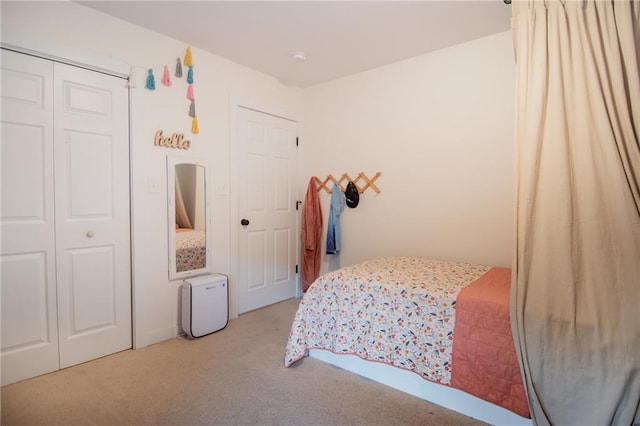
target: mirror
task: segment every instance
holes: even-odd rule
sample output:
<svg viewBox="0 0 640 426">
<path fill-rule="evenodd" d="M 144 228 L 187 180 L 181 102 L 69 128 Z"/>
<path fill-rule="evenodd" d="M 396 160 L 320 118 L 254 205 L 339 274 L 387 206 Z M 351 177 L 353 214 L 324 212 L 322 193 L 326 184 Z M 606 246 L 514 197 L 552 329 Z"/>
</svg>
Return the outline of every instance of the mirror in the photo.
<svg viewBox="0 0 640 426">
<path fill-rule="evenodd" d="M 209 179 L 208 167 L 203 161 L 178 157 L 167 157 L 168 197 L 168 223 L 169 273 L 169 279 L 174 280 L 211 272 L 210 247 L 210 236 L 211 230 L 209 202 L 207 196 L 207 186 Z"/>
</svg>

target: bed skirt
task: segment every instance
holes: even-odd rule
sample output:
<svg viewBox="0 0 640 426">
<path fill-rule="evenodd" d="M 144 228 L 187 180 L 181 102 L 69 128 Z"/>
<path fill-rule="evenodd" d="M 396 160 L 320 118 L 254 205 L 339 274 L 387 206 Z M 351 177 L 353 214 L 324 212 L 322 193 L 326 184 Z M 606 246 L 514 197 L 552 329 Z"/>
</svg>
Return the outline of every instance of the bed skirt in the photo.
<svg viewBox="0 0 640 426">
<path fill-rule="evenodd" d="M 529 426 L 533 424 L 531 419 L 519 416 L 511 411 L 488 402 L 457 389 L 425 380 L 415 373 L 407 370 L 401 369 L 382 363 L 366 361 L 355 355 L 345 354 L 335 354 L 330 351 L 321 349 L 309 349 L 309 356 L 352 372 L 377 382 L 394 388 L 440 406 L 493 425 L 518 426 Z"/>
</svg>

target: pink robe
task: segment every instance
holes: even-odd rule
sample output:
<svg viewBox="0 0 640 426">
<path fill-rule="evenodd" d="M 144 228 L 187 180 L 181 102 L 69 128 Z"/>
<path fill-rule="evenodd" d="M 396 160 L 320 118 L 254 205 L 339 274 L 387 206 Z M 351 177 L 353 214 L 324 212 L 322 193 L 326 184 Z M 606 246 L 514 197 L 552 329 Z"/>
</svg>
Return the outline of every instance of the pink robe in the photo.
<svg viewBox="0 0 640 426">
<path fill-rule="evenodd" d="M 319 276 L 321 257 L 321 241 L 323 224 L 321 207 L 318 193 L 314 177 L 311 177 L 308 186 L 303 207 L 302 240 L 302 291 L 305 292 L 309 287 Z"/>
</svg>

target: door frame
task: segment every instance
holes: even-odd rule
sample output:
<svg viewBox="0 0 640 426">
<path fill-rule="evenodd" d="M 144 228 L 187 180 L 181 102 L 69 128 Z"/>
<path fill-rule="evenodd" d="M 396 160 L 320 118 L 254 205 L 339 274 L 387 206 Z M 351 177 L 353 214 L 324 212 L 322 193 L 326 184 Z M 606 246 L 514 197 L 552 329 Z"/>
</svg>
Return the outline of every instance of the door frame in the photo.
<svg viewBox="0 0 640 426">
<path fill-rule="evenodd" d="M 295 115 L 271 105 L 266 105 L 231 95 L 229 103 L 229 110 L 230 178 L 229 190 L 230 198 L 229 203 L 230 207 L 229 224 L 230 274 L 229 279 L 229 318 L 237 318 L 239 310 L 239 293 L 240 289 L 238 281 L 239 273 L 239 232 L 237 220 L 239 216 L 238 207 L 238 173 L 239 169 L 238 136 L 239 125 L 238 120 L 238 108 L 245 108 L 295 122 L 298 127 L 298 136 L 300 132 L 300 122 Z M 300 216 L 298 213 L 296 221 L 296 264 L 300 264 L 299 236 L 301 231 Z M 300 157 L 298 153 L 295 161 L 293 182 L 299 182 L 299 171 Z M 299 272 L 296 276 L 296 297 L 300 297 L 301 291 L 300 276 Z M 300 196 L 297 184 L 293 191 L 298 200 Z"/>
<path fill-rule="evenodd" d="M 60 46 L 49 42 L 20 35 L 8 31 L 3 33 L 0 46 L 5 49 L 105 74 L 123 79 L 123 84 L 129 80 L 130 66 L 123 62 L 110 58 Z M 144 283 L 143 279 L 136 281 L 135 266 L 134 238 L 135 233 L 133 207 L 134 202 L 133 169 L 133 144 L 134 136 L 141 134 L 141 126 L 136 124 L 141 122 L 140 117 L 142 117 L 141 102 L 135 91 L 129 90 L 129 170 L 130 174 L 129 185 L 129 192 L 130 248 L 131 304 L 132 349 L 137 349 L 148 345 L 143 322 L 145 306 L 143 287 L 136 283 Z"/>
</svg>

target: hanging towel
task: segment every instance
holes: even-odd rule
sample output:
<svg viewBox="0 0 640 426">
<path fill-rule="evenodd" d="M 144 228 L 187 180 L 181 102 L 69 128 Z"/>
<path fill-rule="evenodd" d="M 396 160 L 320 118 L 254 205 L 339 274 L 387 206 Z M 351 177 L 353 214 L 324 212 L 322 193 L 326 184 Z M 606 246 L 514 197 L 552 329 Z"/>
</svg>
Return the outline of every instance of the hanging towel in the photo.
<svg viewBox="0 0 640 426">
<path fill-rule="evenodd" d="M 308 186 L 303 207 L 302 242 L 303 240 L 302 267 L 302 289 L 304 293 L 318 277 L 320 269 L 321 257 L 322 219 L 322 214 L 320 202 L 314 177 L 311 177 Z"/>
<path fill-rule="evenodd" d="M 326 247 L 326 254 L 338 254 L 341 249 L 341 239 L 340 216 L 344 209 L 346 201 L 345 198 L 345 194 L 341 191 L 339 186 L 334 183 L 331 199 L 329 218 L 327 230 Z"/>
</svg>

